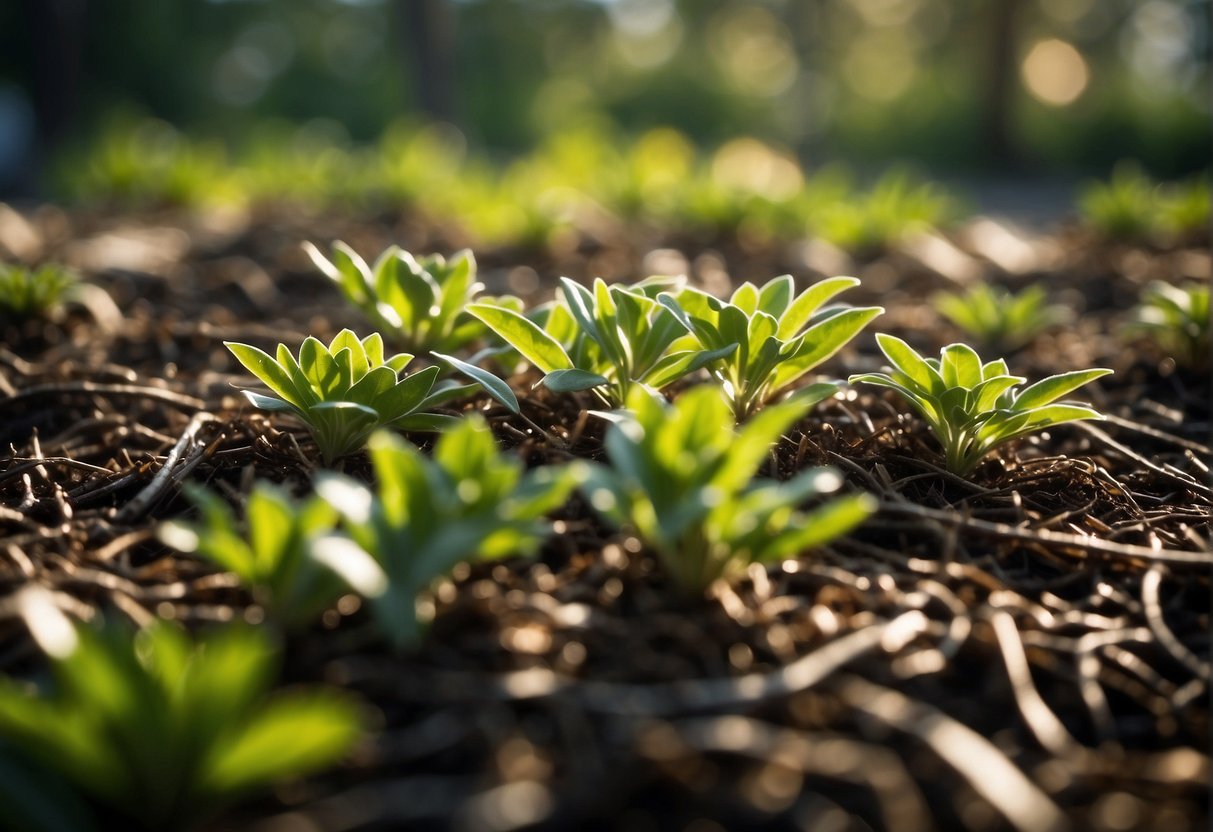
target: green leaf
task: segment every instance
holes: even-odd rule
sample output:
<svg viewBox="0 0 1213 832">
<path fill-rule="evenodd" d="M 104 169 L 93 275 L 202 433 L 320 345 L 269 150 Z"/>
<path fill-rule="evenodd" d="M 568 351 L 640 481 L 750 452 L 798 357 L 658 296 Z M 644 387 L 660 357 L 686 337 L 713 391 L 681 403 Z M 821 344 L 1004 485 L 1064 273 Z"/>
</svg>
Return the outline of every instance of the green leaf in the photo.
<svg viewBox="0 0 1213 832">
<path fill-rule="evenodd" d="M 507 309 L 486 304 L 473 304 L 467 307 L 468 312 L 475 316 L 513 347 L 542 372 L 549 373 L 561 369 L 572 369 L 574 365 L 562 346 L 548 334 L 522 315 Z"/>
<path fill-rule="evenodd" d="M 542 384 L 554 392 L 575 392 L 589 389 L 610 383 L 609 379 L 602 375 L 577 369 L 568 369 L 549 372 L 542 380 Z"/>
<path fill-rule="evenodd" d="M 259 349 L 248 345 L 232 342 L 224 342 L 224 344 L 240 363 L 282 399 L 301 408 L 305 403 L 296 390 L 295 385 L 288 373 L 271 356 Z"/>
<path fill-rule="evenodd" d="M 941 364 L 945 383 L 950 387 L 961 387 L 967 389 L 974 387 L 982 382 L 982 363 L 976 352 L 965 344 L 956 343 L 946 346 L 941 353 Z"/>
<path fill-rule="evenodd" d="M 667 354 L 660 360 L 642 377 L 641 381 L 656 389 L 660 389 L 675 381 L 709 365 L 713 362 L 728 357 L 737 350 L 737 344 L 730 344 L 719 349 L 688 351 Z"/>
<path fill-rule="evenodd" d="M 271 412 L 289 412 L 300 414 L 300 409 L 291 404 L 280 399 L 260 394 L 246 390 L 242 390 L 241 393 L 254 407 Z"/>
<path fill-rule="evenodd" d="M 794 290 L 794 281 L 791 275 L 786 274 L 769 280 L 762 288 L 758 300 L 757 309 L 766 313 L 778 320 L 784 315 L 791 301 Z"/>
<path fill-rule="evenodd" d="M 772 387 L 777 390 L 796 380 L 834 355 L 850 342 L 871 320 L 884 312 L 879 306 L 849 309 L 813 325 L 805 332 L 803 345 L 792 358 L 786 360 L 777 368 Z"/>
<path fill-rule="evenodd" d="M 293 692 L 279 695 L 262 709 L 252 722 L 214 745 L 212 754 L 203 762 L 199 775 L 202 787 L 215 792 L 236 792 L 278 780 L 302 776 L 331 765 L 348 751 L 360 735 L 360 713 L 351 700 L 334 692 Z"/>
<path fill-rule="evenodd" d="M 506 382 L 495 375 L 479 367 L 455 357 L 432 351 L 433 356 L 446 362 L 455 369 L 471 378 L 497 401 L 515 414 L 520 413 L 520 406 L 515 394 Z"/>
<path fill-rule="evenodd" d="M 941 375 L 935 370 L 915 351 L 905 342 L 895 337 L 879 332 L 876 336 L 879 347 L 893 366 L 916 384 L 921 391 L 928 393 L 942 392 L 946 385 Z"/>
<path fill-rule="evenodd" d="M 1095 379 L 1111 374 L 1113 370 L 1098 368 L 1094 369 L 1068 372 L 1048 377 L 1024 389 L 1015 398 L 1013 408 L 1017 410 L 1029 410 L 1052 402 Z"/>
<path fill-rule="evenodd" d="M 860 281 L 853 277 L 842 276 L 830 278 L 820 281 L 807 289 L 793 301 L 779 319 L 779 329 L 776 336 L 783 341 L 788 341 L 797 335 L 808 323 L 815 312 L 831 298 L 845 290 L 859 285 Z"/>
<path fill-rule="evenodd" d="M 844 496 L 833 500 L 804 516 L 799 522 L 797 529 L 778 539 L 776 545 L 769 547 L 765 553 L 764 561 L 776 560 L 820 546 L 849 532 L 861 524 L 875 511 L 876 502 L 869 494 Z"/>
</svg>

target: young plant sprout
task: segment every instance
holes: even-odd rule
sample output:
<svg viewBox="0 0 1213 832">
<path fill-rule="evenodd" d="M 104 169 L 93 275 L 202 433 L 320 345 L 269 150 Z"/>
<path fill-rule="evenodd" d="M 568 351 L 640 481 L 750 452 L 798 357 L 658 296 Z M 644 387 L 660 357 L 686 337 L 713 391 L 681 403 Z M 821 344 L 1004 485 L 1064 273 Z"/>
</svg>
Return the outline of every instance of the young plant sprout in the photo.
<svg viewBox="0 0 1213 832">
<path fill-rule="evenodd" d="M 1006 362 L 1000 359 L 983 364 L 975 350 L 961 343 L 943 347 L 939 359 L 924 358 L 903 341 L 887 334 L 876 335 L 879 346 L 893 367 L 892 372 L 851 375 L 850 383 L 863 382 L 891 388 L 902 394 L 924 419 L 944 449 L 947 470 L 966 477 L 989 452 L 1015 438 L 1075 420 L 1102 419 L 1102 415 L 1087 405 L 1058 401 L 1062 396 L 1113 371 L 1101 368 L 1069 372 L 1051 376 L 1018 391 L 1017 387 L 1027 379 L 1009 374 Z"/>
<path fill-rule="evenodd" d="M 340 691 L 316 688 L 269 694 L 275 671 L 275 651 L 264 633 L 243 625 L 229 625 L 193 641 L 172 624 L 158 623 L 134 635 L 125 627 L 110 625 L 102 629 L 73 625 L 61 615 L 50 621 L 43 611 L 34 635 L 52 659 L 53 683 L 40 691 L 0 675 L 0 737 L 92 797 L 151 829 L 182 829 L 202 824 L 239 797 L 276 782 L 312 773 L 336 764 L 360 735 L 362 719 L 357 703 Z"/>
<path fill-rule="evenodd" d="M 844 534 L 865 519 L 873 508 L 869 495 L 843 496 L 805 513 L 798 508 L 804 501 L 838 490 L 843 480 L 833 469 L 805 470 L 787 481 L 755 481 L 752 477 L 784 430 L 806 413 L 811 403 L 795 400 L 769 405 L 738 429 L 733 429 L 732 408 L 719 389 L 703 385 L 686 392 L 671 406 L 639 387 L 629 395 L 627 412 L 600 414 L 612 420 L 604 442 L 611 465 L 590 465 L 583 489 L 593 508 L 613 524 L 633 531 L 658 558 L 666 571 L 687 593 L 701 593 L 716 579 L 733 575 L 751 563 L 792 557 Z"/>
<path fill-rule="evenodd" d="M 458 350 L 484 334 L 484 326 L 464 310 L 485 286 L 476 281 L 476 262 L 468 249 L 457 253 L 449 261 L 440 255 L 417 258 L 395 246 L 384 251 L 371 268 L 352 248 L 342 242 L 333 244 L 331 261 L 309 242 L 304 244 L 305 249 L 315 265 L 338 286 L 347 301 L 360 310 L 375 327 L 389 336 L 389 340 L 414 353 Z"/>
<path fill-rule="evenodd" d="M 157 530 L 161 541 L 183 552 L 196 553 L 237 575 L 274 619 L 291 632 L 308 627 L 343 594 L 352 591 L 370 599 L 386 590 L 387 578 L 377 563 L 347 538 L 332 533 L 337 521 L 337 513 L 327 502 L 315 497 L 297 503 L 281 487 L 259 480 L 247 498 L 245 510 L 247 531 L 242 533 L 229 505 L 209 490 L 187 485 L 184 489 L 201 514 L 199 522 L 168 521 Z"/>
<path fill-rule="evenodd" d="M 1047 304 L 1047 294 L 1041 286 L 1033 285 L 1016 294 L 999 287 L 978 282 L 964 293 L 939 293 L 933 299 L 933 304 L 938 312 L 982 346 L 995 350 L 1010 351 L 1028 344 L 1039 334 L 1049 328 L 1067 322 L 1072 316 L 1068 307 Z"/>
<path fill-rule="evenodd" d="M 619 407 L 626 401 L 633 386 L 642 385 L 657 391 L 737 349 L 733 343 L 714 350 L 695 348 L 672 351 L 671 347 L 683 331 L 671 312 L 651 296 L 671 284 L 669 279 L 653 279 L 631 287 L 609 286 L 599 278 L 590 290 L 567 278 L 561 278 L 562 303 L 552 307 L 544 326 L 515 311 L 496 304 L 476 303 L 467 308 L 544 374 L 543 385 L 556 392 L 592 390 L 610 407 Z"/>
<path fill-rule="evenodd" d="M 1151 340 L 1180 366 L 1198 370 L 1209 367 L 1213 349 L 1210 332 L 1210 292 L 1208 284 L 1193 284 L 1183 287 L 1175 286 L 1155 280 L 1142 291 L 1141 303 L 1136 311 L 1134 320 L 1127 328 L 1128 334 L 1145 336 Z"/>
<path fill-rule="evenodd" d="M 658 299 L 700 347 L 719 357 L 708 366 L 709 372 L 722 386 L 732 406 L 735 422 L 744 421 L 846 345 L 861 329 L 885 310 L 879 307 L 822 306 L 835 295 L 860 283 L 853 277 L 838 277 L 822 280 L 796 296 L 790 274 L 769 281 L 761 290 L 749 282 L 741 285 L 726 303 L 698 290 L 688 288 L 676 297 L 664 293 Z M 833 394 L 842 383 L 832 381 L 810 385 L 795 394 L 813 404 Z"/>
<path fill-rule="evenodd" d="M 50 317 L 64 303 L 78 293 L 80 284 L 75 273 L 61 266 L 48 263 L 35 269 L 17 265 L 0 265 L 0 321 L 8 320 L 14 322 Z"/>
<path fill-rule="evenodd" d="M 467 390 L 451 383 L 435 384 L 438 367 L 429 367 L 407 376 L 401 373 L 414 356 L 403 353 L 385 358 L 381 336 L 376 332 L 361 340 L 350 330 L 342 330 L 327 347 L 313 336 L 303 342 L 297 359 L 283 343 L 277 346 L 276 358 L 252 346 L 231 342 L 224 343 L 240 363 L 277 395 L 269 396 L 247 390 L 241 391 L 254 406 L 267 411 L 293 413 L 307 425 L 326 465 L 361 448 L 373 431 L 388 426 L 406 430 L 438 431 L 456 420 L 452 417 L 427 411 Z"/>
<path fill-rule="evenodd" d="M 1122 162 L 1116 166 L 1108 182 L 1094 182 L 1084 187 L 1077 200 L 1079 211 L 1086 224 L 1104 237 L 1112 240 L 1141 241 L 1153 235 L 1157 225 L 1158 184 L 1145 175 L 1140 166 L 1131 162 Z"/>
<path fill-rule="evenodd" d="M 545 466 L 525 473 L 520 459 L 501 455 L 482 417 L 472 416 L 462 420 L 438 439 L 431 459 L 388 432 L 378 432 L 370 439 L 369 452 L 378 485 L 376 490 L 341 475 L 322 474 L 316 491 L 340 512 L 350 536 L 381 565 L 389 580 L 387 591 L 372 600 L 372 609 L 385 633 L 400 649 L 414 645 L 423 631 L 415 610 L 419 594 L 460 562 L 532 555 L 551 530 L 543 515 L 563 504 L 576 484 L 578 468 Z"/>
</svg>

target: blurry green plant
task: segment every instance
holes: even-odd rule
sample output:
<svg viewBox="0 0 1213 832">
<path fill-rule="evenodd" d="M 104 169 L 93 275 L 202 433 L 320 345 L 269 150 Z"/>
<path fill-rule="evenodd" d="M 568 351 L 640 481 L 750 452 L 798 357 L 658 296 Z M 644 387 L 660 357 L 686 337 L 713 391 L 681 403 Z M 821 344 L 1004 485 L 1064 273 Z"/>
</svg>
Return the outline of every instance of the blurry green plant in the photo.
<svg viewBox="0 0 1213 832">
<path fill-rule="evenodd" d="M 1210 290 L 1208 284 L 1192 284 L 1182 287 L 1170 285 L 1159 280 L 1149 284 L 1142 292 L 1140 305 L 1135 311 L 1134 319 L 1126 328 L 1127 335 L 1143 336 L 1151 340 L 1180 366 L 1196 370 L 1206 369 L 1213 358 L 1213 340 L 1210 333 Z"/>
<path fill-rule="evenodd" d="M 0 676 L 0 737 L 96 799 L 149 829 L 181 829 L 199 825 L 241 797 L 273 783 L 310 774 L 336 764 L 360 736 L 362 719 L 357 703 L 337 690 L 315 688 L 269 693 L 277 660 L 266 634 L 243 625 L 227 625 L 193 642 L 172 624 L 158 623 L 133 636 L 127 628 L 110 624 L 102 630 L 70 624 L 61 614 L 57 622 L 41 621 L 43 647 L 50 653 L 54 683 L 42 692 L 9 677 Z"/>
<path fill-rule="evenodd" d="M 842 484 L 841 476 L 829 468 L 803 471 L 787 481 L 757 481 L 753 476 L 785 429 L 808 412 L 809 402 L 787 401 L 768 406 L 735 431 L 732 426 L 732 409 L 718 388 L 703 386 L 687 391 L 671 406 L 639 387 L 630 392 L 627 411 L 598 414 L 612 421 L 604 442 L 610 465 L 589 465 L 583 490 L 594 509 L 614 525 L 633 531 L 658 558 L 666 571 L 687 593 L 701 593 L 716 579 L 731 576 L 749 564 L 792 557 L 846 533 L 868 516 L 874 506 L 868 495 L 844 496 L 805 513 L 797 508 L 806 500 L 836 491 Z"/>
<path fill-rule="evenodd" d="M 532 555 L 552 527 L 542 517 L 565 502 L 575 485 L 579 468 L 546 466 L 524 473 L 520 459 L 501 455 L 482 417 L 471 415 L 443 434 L 435 445 L 432 459 L 388 432 L 377 432 L 370 440 L 369 451 L 377 485 L 375 490 L 344 476 L 326 473 L 317 480 L 317 492 L 340 512 L 351 538 L 379 563 L 388 576 L 388 590 L 372 600 L 372 609 L 385 634 L 401 649 L 414 645 L 423 633 L 416 609 L 419 594 L 460 562 Z"/>
<path fill-rule="evenodd" d="M 241 390 L 251 404 L 266 411 L 293 413 L 307 425 L 326 465 L 361 448 L 374 430 L 388 425 L 403 430 L 438 431 L 455 421 L 453 417 L 427 411 L 431 408 L 466 393 L 468 388 L 449 383 L 435 384 L 438 367 L 428 367 L 405 377 L 402 372 L 414 356 L 404 353 L 385 358 L 381 335 L 374 333 L 361 340 L 349 329 L 341 331 L 327 347 L 315 337 L 308 337 L 301 346 L 297 360 L 283 343 L 278 345 L 275 358 L 250 345 L 224 342 L 237 360 L 277 396 L 269 396 L 247 390 Z"/>
<path fill-rule="evenodd" d="M 916 409 L 944 448 L 946 469 L 961 476 L 968 476 L 989 452 L 1013 439 L 1071 421 L 1104 417 L 1087 405 L 1056 401 L 1081 386 L 1113 371 L 1101 368 L 1069 372 L 1051 376 L 1018 391 L 1016 387 L 1027 379 L 1009 374 L 1006 362 L 1002 358 L 984 364 L 973 349 L 963 344 L 950 344 L 941 350 L 939 359 L 924 358 L 903 341 L 887 334 L 877 334 L 878 345 L 893 367 L 892 372 L 851 375 L 850 383 L 862 382 L 896 389 Z"/>
<path fill-rule="evenodd" d="M 1157 184 L 1146 176 L 1138 164 L 1131 162 L 1120 162 L 1107 182 L 1094 182 L 1083 188 L 1078 197 L 1078 208 L 1085 223 L 1103 236 L 1114 240 L 1143 241 L 1150 237 L 1157 227 Z"/>
<path fill-rule="evenodd" d="M 1205 174 L 1187 181 L 1161 187 L 1159 194 L 1158 221 L 1166 236 L 1183 241 L 1187 238 L 1207 239 L 1211 231 L 1211 197 L 1209 176 Z"/>
<path fill-rule="evenodd" d="M 610 286 L 596 278 L 592 291 L 566 278 L 561 278 L 562 303 L 552 306 L 542 324 L 504 306 L 488 303 L 471 304 L 469 310 L 545 375 L 541 383 L 555 392 L 593 391 L 611 407 L 622 406 L 633 386 L 642 385 L 658 390 L 692 373 L 736 349 L 735 344 L 708 351 L 697 347 L 675 351 L 669 349 L 684 331 L 672 313 L 652 296 L 664 290 L 682 288 L 679 281 L 664 277 L 648 279 L 630 287 Z"/>
<path fill-rule="evenodd" d="M 766 283 L 761 290 L 749 282 L 740 285 L 727 302 L 694 289 L 685 289 L 677 297 L 663 293 L 658 299 L 690 335 L 692 342 L 718 357 L 708 365 L 709 372 L 721 385 L 732 406 L 734 420 L 740 422 L 791 387 L 799 379 L 843 348 L 861 329 L 885 310 L 879 307 L 850 308 L 844 305 L 824 306 L 834 295 L 860 284 L 854 277 L 838 277 L 822 280 L 796 296 L 793 278 L 785 274 Z M 793 394 L 811 405 L 833 394 L 842 383 L 831 381 L 810 385 Z"/>
<path fill-rule="evenodd" d="M 434 350 L 447 352 L 461 349 L 484 334 L 484 325 L 464 311 L 484 286 L 475 280 L 476 266 L 472 252 L 465 250 L 457 253 L 449 261 L 438 254 L 419 259 L 395 246 L 384 251 L 371 268 L 343 241 L 333 244 L 331 260 L 324 257 L 314 245 L 305 242 L 305 249 L 316 266 L 339 287 L 346 299 L 366 316 L 370 322 L 402 348 L 418 353 Z"/>
<path fill-rule="evenodd" d="M 18 265 L 0 265 L 0 321 L 7 320 L 15 322 L 50 317 L 66 302 L 77 296 L 81 286 L 75 273 L 67 268 L 53 264 L 47 264 L 34 268 Z"/>
<path fill-rule="evenodd" d="M 1046 291 L 1040 285 L 1033 285 L 1018 293 L 1013 293 L 1003 288 L 978 282 L 963 293 L 938 293 L 932 300 L 935 309 L 958 328 L 985 348 L 1000 351 L 1010 351 L 1028 344 L 1043 331 L 1072 319 L 1072 312 L 1065 306 L 1048 304 Z"/>
<path fill-rule="evenodd" d="M 809 231 L 842 248 L 863 256 L 874 254 L 899 242 L 915 231 L 943 226 L 954 216 L 958 209 L 955 200 L 934 183 L 918 181 L 907 173 L 895 170 L 883 175 L 867 193 L 857 193 L 846 199 L 827 203 L 819 207 L 815 215 L 808 218 Z"/>
<path fill-rule="evenodd" d="M 371 599 L 386 590 L 386 577 L 377 563 L 347 538 L 332 533 L 337 521 L 337 513 L 327 502 L 315 497 L 297 503 L 281 488 L 261 480 L 255 484 L 245 502 L 246 532 L 242 533 L 229 504 L 205 489 L 186 485 L 185 492 L 201 514 L 198 522 L 170 521 L 161 525 L 157 533 L 162 542 L 180 551 L 197 554 L 236 574 L 275 621 L 291 632 L 309 627 L 343 594 L 352 591 Z"/>
</svg>

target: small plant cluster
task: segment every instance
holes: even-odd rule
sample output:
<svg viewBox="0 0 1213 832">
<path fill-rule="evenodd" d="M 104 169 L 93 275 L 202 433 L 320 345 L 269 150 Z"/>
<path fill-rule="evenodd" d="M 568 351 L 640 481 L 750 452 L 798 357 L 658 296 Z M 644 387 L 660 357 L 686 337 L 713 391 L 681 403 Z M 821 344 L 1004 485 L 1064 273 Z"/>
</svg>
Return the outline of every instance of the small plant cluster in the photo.
<svg viewBox="0 0 1213 832">
<path fill-rule="evenodd" d="M 18 265 L 0 265 L 0 322 L 7 321 L 14 323 L 41 318 L 48 318 L 55 314 L 64 303 L 74 298 L 78 291 L 78 278 L 71 270 L 55 264 L 47 264 L 34 268 Z"/>
<path fill-rule="evenodd" d="M 159 622 L 136 634 L 111 622 L 99 627 L 71 624 L 49 600 L 26 596 L 26 608 L 38 607 L 28 619 L 35 638 L 51 658 L 53 677 L 43 688 L 33 689 L 0 675 L 0 737 L 23 755 L 15 762 L 7 748 L 0 748 L 0 762 L 28 769 L 16 789 L 9 770 L 0 785 L 5 798 L 6 820 L 18 828 L 91 829 L 87 811 L 73 789 L 151 829 L 191 828 L 213 818 L 221 810 L 254 789 L 328 768 L 343 757 L 365 729 L 362 707 L 347 694 L 325 688 L 305 688 L 269 693 L 275 673 L 274 643 L 266 633 L 244 625 L 229 625 L 192 640 L 171 623 Z"/>
<path fill-rule="evenodd" d="M 1141 303 L 1127 329 L 1129 336 L 1143 336 L 1153 341 L 1164 354 L 1172 358 L 1179 366 L 1196 371 L 1207 369 L 1213 359 L 1213 340 L 1210 329 L 1210 290 L 1208 284 L 1192 284 L 1180 287 L 1157 281 L 1148 285 L 1142 292 Z"/>
<path fill-rule="evenodd" d="M 1067 307 L 1048 303 L 1046 291 L 1040 285 L 1033 285 L 1016 294 L 999 287 L 979 282 L 963 293 L 941 293 L 932 298 L 935 309 L 945 318 L 984 348 L 999 351 L 1012 351 L 1028 344 L 1040 333 L 1071 320 L 1071 312 Z"/>
<path fill-rule="evenodd" d="M 1078 198 L 1078 206 L 1081 217 L 1088 226 L 1107 239 L 1140 243 L 1148 242 L 1163 243 L 1208 235 L 1210 228 L 1210 185 L 1207 175 L 1180 182 L 1165 184 L 1150 179 L 1136 163 L 1123 162 L 1117 165 L 1108 181 L 1092 183 L 1082 190 Z"/>
<path fill-rule="evenodd" d="M 1056 374 L 1017 391 L 1026 378 L 1011 375 L 1004 359 L 985 362 L 966 344 L 952 344 L 943 348 L 938 359 L 923 357 L 901 339 L 879 333 L 876 337 L 883 354 L 893 366 L 893 372 L 854 375 L 849 380 L 894 388 L 918 411 L 944 449 L 947 470 L 966 477 L 989 452 L 1012 439 L 1070 421 L 1103 418 L 1093 407 L 1057 401 L 1063 396 L 1111 371 L 1103 368 Z"/>
<path fill-rule="evenodd" d="M 448 383 L 435 384 L 439 369 L 432 366 L 406 376 L 402 372 L 414 357 L 405 353 L 385 357 L 382 337 L 376 332 L 360 340 L 351 330 L 342 330 L 327 346 L 311 336 L 304 341 L 296 358 L 285 344 L 278 344 L 276 358 L 248 344 L 224 343 L 245 368 L 265 384 L 277 396 L 269 396 L 249 390 L 242 391 L 252 405 L 270 412 L 292 412 L 308 426 L 326 465 L 361 448 L 376 429 L 390 425 L 403 429 L 438 431 L 452 419 L 430 409 L 467 391 Z"/>
</svg>

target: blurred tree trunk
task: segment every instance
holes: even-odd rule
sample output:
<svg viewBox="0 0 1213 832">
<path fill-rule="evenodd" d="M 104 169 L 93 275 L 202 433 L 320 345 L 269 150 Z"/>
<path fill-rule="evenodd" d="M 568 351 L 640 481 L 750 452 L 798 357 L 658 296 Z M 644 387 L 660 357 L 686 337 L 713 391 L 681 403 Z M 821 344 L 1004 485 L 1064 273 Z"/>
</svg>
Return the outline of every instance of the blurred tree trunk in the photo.
<svg viewBox="0 0 1213 832">
<path fill-rule="evenodd" d="M 398 0 L 399 18 L 404 28 L 404 38 L 418 103 L 422 111 L 432 119 L 453 122 L 456 116 L 454 101 L 454 53 L 455 47 L 454 18 L 448 0 Z"/>
<path fill-rule="evenodd" d="M 987 21 L 985 50 L 984 87 L 982 98 L 981 135 L 985 155 L 991 165 L 998 168 L 1015 168 L 1021 162 L 1012 133 L 1012 125 L 1016 86 L 1016 47 L 1018 43 L 1018 20 L 1023 0 L 990 0 Z"/>
<path fill-rule="evenodd" d="M 35 141 L 25 180 L 18 186 L 32 191 L 39 186 L 41 170 L 53 150 L 69 137 L 78 109 L 81 59 L 84 41 L 86 0 L 25 0 L 22 9 L 32 59 L 30 63 L 30 87 L 35 123 Z"/>
</svg>

